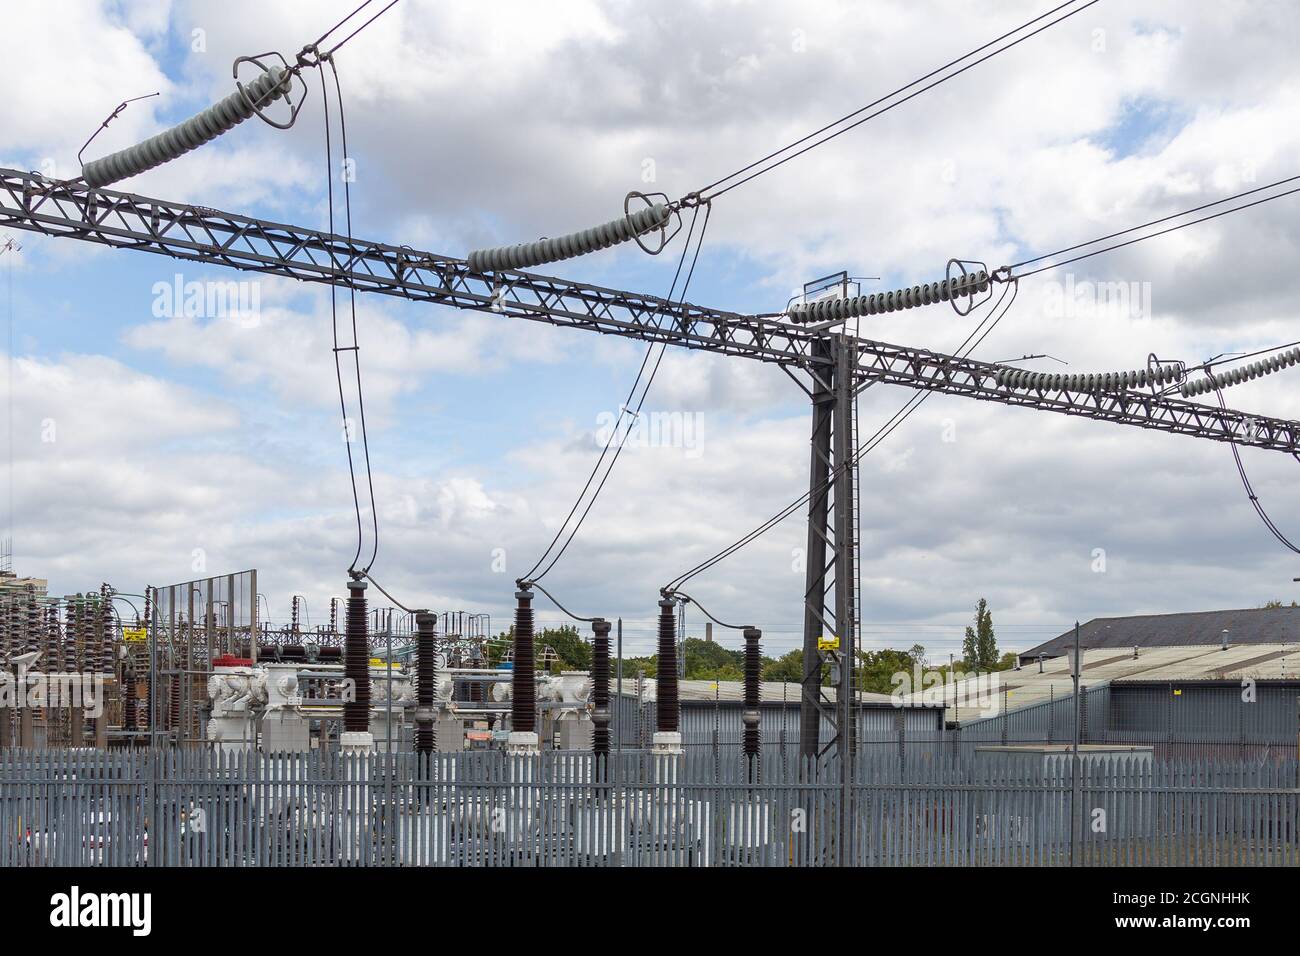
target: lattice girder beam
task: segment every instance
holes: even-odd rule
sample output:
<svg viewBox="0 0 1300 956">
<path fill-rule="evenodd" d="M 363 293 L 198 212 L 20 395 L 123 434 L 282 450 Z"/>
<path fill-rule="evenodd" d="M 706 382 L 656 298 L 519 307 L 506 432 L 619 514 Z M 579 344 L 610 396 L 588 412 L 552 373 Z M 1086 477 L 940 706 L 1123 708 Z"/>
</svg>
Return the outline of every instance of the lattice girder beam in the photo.
<svg viewBox="0 0 1300 956">
<path fill-rule="evenodd" d="M 460 259 L 222 212 L 208 207 L 176 203 L 48 179 L 38 174 L 0 168 L 0 225 L 234 268 L 330 284 L 421 301 L 737 356 L 825 375 L 826 354 L 812 345 L 824 335 L 775 319 L 718 310 L 556 278 L 516 272 L 475 273 Z M 874 381 L 1295 454 L 1300 452 L 1300 423 L 1137 391 L 1092 393 L 1010 390 L 995 385 L 996 365 L 914 348 L 858 339 L 860 353 L 854 369 L 858 386 Z"/>
<path fill-rule="evenodd" d="M 1054 389 L 1010 390 L 994 384 L 999 365 L 924 350 L 859 339 L 856 372 L 859 387 L 873 381 L 1087 418 L 1287 453 L 1300 454 L 1300 422 L 1286 420 L 1193 402 L 1137 389 L 1083 393 Z"/>
<path fill-rule="evenodd" d="M 479 311 L 755 359 L 795 368 L 808 368 L 818 363 L 810 357 L 816 334 L 784 322 L 522 272 L 476 273 L 461 259 L 218 211 L 213 208 L 158 200 L 110 190 L 92 190 L 82 184 L 49 180 L 37 174 L 0 168 L 0 225 L 195 261 Z"/>
</svg>

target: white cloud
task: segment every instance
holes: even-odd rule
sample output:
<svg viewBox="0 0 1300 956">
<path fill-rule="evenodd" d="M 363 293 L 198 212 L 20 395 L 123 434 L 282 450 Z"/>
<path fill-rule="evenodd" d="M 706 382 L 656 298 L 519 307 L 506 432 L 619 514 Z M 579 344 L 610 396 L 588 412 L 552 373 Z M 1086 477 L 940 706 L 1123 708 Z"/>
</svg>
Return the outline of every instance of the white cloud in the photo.
<svg viewBox="0 0 1300 956">
<path fill-rule="evenodd" d="M 7 3 L 0 47 L 12 88 L 0 103 L 0 129 L 5 130 L 0 152 L 7 164 L 25 156 L 33 166 L 54 159 L 56 176 L 76 176 L 75 153 L 122 100 L 171 89 L 172 85 L 145 46 L 163 26 L 158 17 L 133 17 L 135 32 L 101 4 L 59 0 L 48 3 Z M 132 143 L 149 129 L 159 102 L 157 98 L 133 103 L 112 122 L 111 131 Z M 98 139 L 88 155 L 97 155 Z M 165 15 L 166 6 L 156 8 Z"/>
<path fill-rule="evenodd" d="M 332 407 L 338 400 L 333 354 L 335 327 L 341 349 L 352 344 L 351 311 L 347 293 L 340 293 L 332 309 L 328 288 L 301 285 L 290 280 L 253 277 L 241 300 L 257 305 L 255 310 L 206 315 L 177 314 L 176 301 L 185 306 L 189 293 L 171 291 L 229 281 L 228 276 L 183 270 L 158 286 L 166 316 L 128 329 L 125 342 L 137 349 L 160 353 L 177 367 L 199 366 L 222 371 L 236 386 L 268 389 L 291 404 Z M 424 305 L 421 315 L 432 320 L 432 327 L 415 327 L 393 316 L 394 306 L 365 295 L 357 300 L 357 340 L 360 346 L 364 390 L 369 409 L 383 420 L 401 396 L 417 389 L 427 377 L 439 373 L 469 374 L 502 368 L 506 362 L 555 362 L 561 354 L 554 341 L 529 323 L 500 335 L 500 317 L 461 314 Z M 355 370 L 350 352 L 342 352 L 343 377 L 350 401 L 355 402 Z"/>
<path fill-rule="evenodd" d="M 438 3 L 407 0 L 339 54 L 355 159 L 357 233 L 459 255 L 477 243 L 523 239 L 607 220 L 653 159 L 659 187 L 677 195 L 791 140 L 1043 9 L 1040 4 L 875 3 L 870 18 L 852 3 Z M 1300 170 L 1294 37 L 1300 16 L 1292 6 L 1170 3 L 1099 6 L 718 201 L 697 285 L 769 310 L 807 278 L 840 268 L 912 282 L 936 278 L 952 254 L 1001 262 L 1063 246 Z M 1061 622 L 1092 614 L 1263 603 L 1295 576 L 1248 506 L 1225 447 L 1021 410 L 934 397 L 863 465 L 864 585 L 867 620 L 960 622 L 983 593 L 1004 622 Z M 67 421 L 68 445 L 53 462 L 22 449 L 17 469 L 31 559 L 68 578 L 185 576 L 190 547 L 209 547 L 213 567 L 263 566 L 272 595 L 303 591 L 321 608 L 353 550 L 351 501 L 340 459 L 285 453 L 313 443 L 232 411 L 247 395 L 265 396 L 264 417 L 329 414 L 334 398 L 327 304 L 318 290 L 262 279 L 264 314 L 257 329 L 204 318 L 137 319 L 125 338 L 139 359 L 169 363 L 153 377 L 82 355 L 18 366 L 34 398 L 22 414 Z M 630 448 L 555 578 L 557 593 L 584 611 L 649 617 L 659 584 L 751 528 L 801 492 L 808 464 L 807 415 L 793 385 L 777 370 L 703 355 L 669 353 L 650 406 L 703 415 L 701 455 L 678 448 Z M 87 133 L 124 96 L 161 89 L 165 97 L 131 106 L 95 147 L 124 145 L 228 91 L 233 56 L 275 48 L 291 53 L 352 4 L 209 2 L 178 3 L 163 20 L 95 6 L 48 32 L 42 4 L 16 4 L 1 48 L 20 88 L 0 109 L 0 157 L 69 159 Z M 1059 316 L 1047 308 L 1049 275 L 1025 282 L 1018 305 L 977 354 L 994 359 L 1045 351 L 1081 370 L 1141 367 L 1148 353 L 1189 360 L 1294 340 L 1296 201 L 1291 198 L 1071 267 L 1075 279 L 1150 283 L 1152 318 Z M 506 610 L 512 581 L 544 548 L 594 460 L 594 410 L 612 409 L 625 394 L 576 393 L 572 418 L 473 463 L 380 470 L 382 581 L 418 603 Z M 366 390 L 380 424 L 399 421 L 414 390 L 432 376 L 471 371 L 487 397 L 509 376 L 545 364 L 581 375 L 575 356 L 632 373 L 642 353 L 634 343 L 594 341 L 496 317 L 421 310 L 363 296 L 359 301 Z M 307 75 L 312 92 L 297 129 L 284 135 L 255 123 L 129 185 L 138 191 L 323 225 L 318 74 Z M 700 580 L 697 595 L 722 617 L 797 628 L 802 581 L 790 566 L 804 535 L 799 515 Z M 934 308 L 864 322 L 863 336 L 951 350 L 971 324 Z M 1246 466 L 1279 525 L 1300 527 L 1288 484 L 1295 462 L 1248 452 Z M 638 253 L 620 251 L 554 267 L 554 272 L 616 284 L 645 271 Z M 1286 375 L 1232 389 L 1230 404 L 1300 418 Z M 157 50 L 204 27 L 209 49 L 160 71 Z M 908 395 L 882 387 L 865 393 L 863 430 L 885 419 Z M 93 259 L 36 243 L 40 270 L 61 278 Z M 512 394 L 464 429 L 504 429 L 518 405 Z M 177 384 L 206 374 L 225 383 L 204 396 Z M 1090 571 L 1092 549 L 1107 549 L 1108 572 Z M 507 574 L 491 573 L 494 547 L 508 552 Z M 1135 135 L 1154 116 L 1157 136 Z"/>
</svg>

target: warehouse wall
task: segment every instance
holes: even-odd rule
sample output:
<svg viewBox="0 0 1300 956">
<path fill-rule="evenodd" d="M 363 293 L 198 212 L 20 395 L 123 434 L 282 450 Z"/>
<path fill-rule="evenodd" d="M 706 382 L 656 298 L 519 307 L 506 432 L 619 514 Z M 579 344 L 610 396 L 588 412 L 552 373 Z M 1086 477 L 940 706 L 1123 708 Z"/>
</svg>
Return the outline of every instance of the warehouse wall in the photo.
<svg viewBox="0 0 1300 956">
<path fill-rule="evenodd" d="M 711 746 L 715 739 L 721 747 L 739 747 L 741 742 L 743 705 L 735 701 L 683 701 L 681 707 L 681 729 L 686 746 Z M 937 708 L 903 708 L 872 706 L 861 708 L 858 717 L 858 736 L 861 741 L 895 740 L 899 719 L 903 721 L 905 734 L 919 738 L 942 733 L 944 712 Z M 797 747 L 799 732 L 799 703 L 793 702 L 765 702 L 760 705 L 761 733 L 765 745 L 777 744 L 784 737 L 789 745 Z M 649 743 L 654 731 L 655 701 L 647 701 L 638 708 L 636 698 L 625 694 L 617 711 L 622 723 L 617 732 L 621 734 L 624 747 L 636 747 L 642 742 Z M 820 735 L 823 741 L 831 739 L 833 728 L 823 717 Z"/>
</svg>

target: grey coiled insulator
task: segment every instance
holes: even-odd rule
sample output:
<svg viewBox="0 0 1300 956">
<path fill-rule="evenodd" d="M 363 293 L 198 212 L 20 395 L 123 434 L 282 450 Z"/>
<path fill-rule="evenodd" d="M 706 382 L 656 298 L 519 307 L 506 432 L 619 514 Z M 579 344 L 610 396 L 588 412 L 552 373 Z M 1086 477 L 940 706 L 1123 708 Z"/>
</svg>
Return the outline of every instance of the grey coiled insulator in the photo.
<svg viewBox="0 0 1300 956">
<path fill-rule="evenodd" d="M 542 239 L 534 242 L 475 250 L 469 254 L 467 262 L 470 271 L 481 272 L 520 269 L 580 256 L 616 245 L 663 227 L 668 221 L 671 211 L 667 205 L 658 203 L 631 214 L 585 230 L 553 238 Z"/>
<path fill-rule="evenodd" d="M 1099 373 L 1079 373 L 1069 374 L 1036 372 L 1010 367 L 1000 367 L 995 376 L 995 383 L 999 387 L 1015 390 L 1056 390 L 1082 392 L 1120 391 L 1152 385 L 1161 386 L 1183 381 L 1185 373 L 1181 366 L 1171 364 L 1148 369 Z"/>
<path fill-rule="evenodd" d="M 1295 347 L 1260 360 L 1222 373 L 1212 374 L 1200 379 L 1184 382 L 1181 393 L 1184 398 L 1192 397 L 1250 380 L 1296 365 L 1300 360 L 1300 347 Z"/>
<path fill-rule="evenodd" d="M 888 313 L 957 299 L 986 291 L 989 287 L 990 278 L 986 271 L 981 270 L 960 276 L 908 288 L 845 298 L 826 299 L 790 305 L 787 313 L 792 321 L 809 323 L 853 318 L 860 316 Z"/>
<path fill-rule="evenodd" d="M 99 188 L 136 175 L 175 159 L 226 132 L 254 115 L 250 102 L 262 107 L 284 96 L 290 89 L 292 77 L 288 70 L 278 69 L 264 72 L 245 88 L 244 92 L 236 91 L 186 121 L 140 143 L 83 165 L 83 178 L 90 187 Z"/>
</svg>

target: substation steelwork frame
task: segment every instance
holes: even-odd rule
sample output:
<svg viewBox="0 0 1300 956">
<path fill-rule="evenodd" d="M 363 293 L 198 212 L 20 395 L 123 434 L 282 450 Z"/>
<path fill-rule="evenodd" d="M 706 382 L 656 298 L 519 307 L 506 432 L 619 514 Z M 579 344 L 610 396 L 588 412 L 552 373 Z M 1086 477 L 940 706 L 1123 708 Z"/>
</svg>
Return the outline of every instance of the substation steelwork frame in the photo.
<svg viewBox="0 0 1300 956">
<path fill-rule="evenodd" d="M 462 259 L 218 211 L 208 207 L 166 201 L 0 168 L 0 226 L 324 284 L 761 361 L 780 365 L 808 394 L 812 407 L 800 741 L 802 755 L 818 756 L 834 745 L 846 769 L 852 758 L 853 705 L 852 676 L 857 640 L 854 559 L 855 450 L 853 446 L 853 398 L 864 386 L 876 382 L 1071 415 L 1296 455 L 1300 450 L 1300 423 L 1133 390 L 1084 393 L 1053 389 L 1007 390 L 995 384 L 999 365 L 822 330 L 812 331 L 771 315 L 746 315 L 524 272 L 473 272 Z M 822 672 L 828 664 L 838 676 L 833 703 L 823 693 Z M 821 715 L 837 730 L 824 749 L 818 735 Z M 804 387 L 795 372 L 810 376 L 811 387 Z"/>
</svg>

